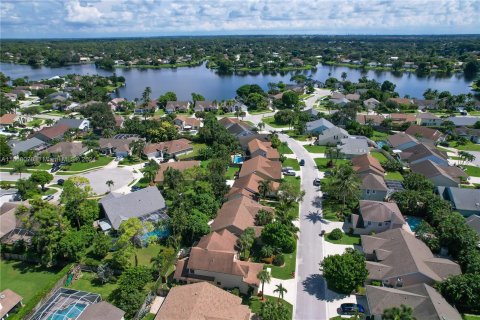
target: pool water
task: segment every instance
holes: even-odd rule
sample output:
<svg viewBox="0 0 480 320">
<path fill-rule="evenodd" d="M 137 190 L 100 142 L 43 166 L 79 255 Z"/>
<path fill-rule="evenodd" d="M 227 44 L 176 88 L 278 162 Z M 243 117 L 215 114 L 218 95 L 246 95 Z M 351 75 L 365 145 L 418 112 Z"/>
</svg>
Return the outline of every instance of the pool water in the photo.
<svg viewBox="0 0 480 320">
<path fill-rule="evenodd" d="M 406 216 L 406 221 L 410 227 L 410 228 L 414 233 L 418 227 L 418 226 L 423 220 L 423 219 L 418 217 L 412 216 Z"/>
<path fill-rule="evenodd" d="M 235 164 L 239 164 L 243 163 L 243 159 L 244 160 L 242 156 L 240 155 L 234 155 L 232 161 Z"/>
<path fill-rule="evenodd" d="M 83 311 L 87 306 L 86 304 L 72 304 L 61 310 L 58 310 L 53 313 L 48 319 L 49 320 L 63 320 L 76 319 Z"/>
<path fill-rule="evenodd" d="M 385 144 L 386 146 L 386 142 L 384 141 L 378 141 L 376 142 L 379 148 L 382 148 Z"/>
<path fill-rule="evenodd" d="M 141 236 L 141 240 L 144 242 L 145 242 L 151 237 L 161 238 L 165 238 L 169 236 L 170 235 L 170 231 L 168 228 L 164 228 L 162 229 L 156 229 L 150 232 L 146 233 Z"/>
</svg>

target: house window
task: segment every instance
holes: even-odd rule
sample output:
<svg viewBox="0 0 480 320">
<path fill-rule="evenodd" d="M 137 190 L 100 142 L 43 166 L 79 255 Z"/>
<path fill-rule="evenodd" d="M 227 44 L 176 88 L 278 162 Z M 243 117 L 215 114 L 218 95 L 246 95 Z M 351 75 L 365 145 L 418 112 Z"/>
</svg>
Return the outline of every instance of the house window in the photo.
<svg viewBox="0 0 480 320">
<path fill-rule="evenodd" d="M 366 191 L 366 194 L 370 194 L 370 190 L 368 188 Z"/>
<path fill-rule="evenodd" d="M 380 221 L 378 224 L 379 227 L 383 225 L 382 224 Z"/>
<path fill-rule="evenodd" d="M 221 282 L 217 282 L 217 285 L 220 286 L 221 286 Z"/>
<path fill-rule="evenodd" d="M 372 194 L 375 194 L 377 192 L 374 190 L 372 190 Z"/>
<path fill-rule="evenodd" d="M 371 225 L 371 221 L 369 221 L 368 220 L 367 225 Z"/>
</svg>

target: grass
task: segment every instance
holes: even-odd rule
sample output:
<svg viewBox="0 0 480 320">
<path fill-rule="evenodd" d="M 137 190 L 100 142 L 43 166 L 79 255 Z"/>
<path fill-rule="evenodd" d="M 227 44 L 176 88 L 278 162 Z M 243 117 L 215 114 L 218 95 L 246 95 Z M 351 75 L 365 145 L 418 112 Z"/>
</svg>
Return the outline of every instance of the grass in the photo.
<svg viewBox="0 0 480 320">
<path fill-rule="evenodd" d="M 253 313 L 257 314 L 260 312 L 261 308 L 263 302 L 257 297 L 252 297 L 248 302 L 248 304 L 250 308 Z M 289 311 L 288 310 L 288 315 L 289 319 L 292 319 L 293 311 L 293 306 L 285 300 L 281 299 L 280 302 L 281 303 L 286 305 Z M 266 300 L 273 301 L 277 302 L 279 298 L 275 297 L 266 295 L 264 297 Z"/>
<path fill-rule="evenodd" d="M 327 147 L 326 146 L 312 145 L 314 146 L 308 145 L 304 145 L 304 147 L 308 152 L 313 153 L 325 153 Z"/>
<path fill-rule="evenodd" d="M 399 181 L 403 181 L 404 179 L 400 172 L 396 171 L 394 172 L 386 172 L 386 174 L 384 178 L 386 180 L 392 180 Z"/>
<path fill-rule="evenodd" d="M 99 294 L 102 296 L 102 300 L 108 300 L 109 296 L 119 285 L 111 283 L 101 284 L 96 281 L 96 276 L 94 273 L 86 272 L 82 272 L 82 276 L 77 280 L 73 281 L 73 282 L 70 288 L 78 290 L 90 292 Z"/>
<path fill-rule="evenodd" d="M 24 304 L 28 303 L 29 300 L 33 298 L 36 294 L 40 292 L 47 286 L 53 282 L 58 278 L 57 274 L 58 270 L 51 268 L 46 269 L 17 261 L 12 261 L 0 260 L 0 292 L 8 288 L 22 296 Z"/>
<path fill-rule="evenodd" d="M 319 170 L 324 171 L 332 168 L 327 167 L 327 165 L 330 160 L 331 159 L 323 158 L 315 158 L 314 160 Z M 335 164 L 336 165 L 346 164 L 350 162 L 349 160 L 342 159 L 338 159 L 333 161 Z"/>
<path fill-rule="evenodd" d="M 271 273 L 272 277 L 285 280 L 290 279 L 292 279 L 292 273 L 295 272 L 296 266 L 296 250 L 292 253 L 288 254 L 284 254 L 285 261 L 284 266 L 278 266 L 268 265 L 271 269 Z"/>
<path fill-rule="evenodd" d="M 266 110 L 256 110 L 248 111 L 249 114 L 256 115 L 261 114 L 270 113 L 273 111 L 268 109 Z"/>
<path fill-rule="evenodd" d="M 57 191 L 57 190 L 52 188 L 48 188 L 43 192 L 42 193 L 43 196 L 55 194 Z"/>
<path fill-rule="evenodd" d="M 378 152 L 371 152 L 371 155 L 375 158 L 380 162 L 388 161 L 387 160 L 387 158 L 382 153 Z"/>
<path fill-rule="evenodd" d="M 451 158 L 449 159 L 456 160 L 462 160 L 462 158 L 457 156 L 452 156 L 448 158 Z"/>
<path fill-rule="evenodd" d="M 235 175 L 239 170 L 239 168 L 237 167 L 228 167 L 227 172 L 226 170 L 225 176 L 227 180 L 233 180 L 235 176 Z"/>
<path fill-rule="evenodd" d="M 286 130 L 285 133 L 290 137 L 296 140 L 301 141 L 306 141 L 308 140 L 308 136 L 306 135 L 300 135 L 294 130 Z"/>
<path fill-rule="evenodd" d="M 328 200 L 322 202 L 323 219 L 324 218 L 330 221 L 344 221 L 338 217 L 337 213 L 339 213 L 341 205 L 337 204 L 332 201 Z"/>
<path fill-rule="evenodd" d="M 386 140 L 388 138 L 389 134 L 382 132 L 376 131 L 374 130 L 372 135 L 371 140 L 375 141 L 379 141 Z"/>
<path fill-rule="evenodd" d="M 465 167 L 466 171 L 466 173 L 470 176 L 476 177 L 480 177 L 480 168 L 475 166 L 467 165 L 462 166 Z"/>
<path fill-rule="evenodd" d="M 262 118 L 262 121 L 266 124 L 274 128 L 286 128 L 289 126 L 287 125 L 281 124 L 277 124 L 273 116 L 269 116 L 271 117 L 266 117 Z"/>
<path fill-rule="evenodd" d="M 200 155 L 200 150 L 201 150 L 206 148 L 206 144 L 200 143 L 192 143 L 193 147 L 193 151 L 187 154 L 181 155 L 176 158 L 180 160 L 190 159 L 194 159 L 199 157 Z"/>
<path fill-rule="evenodd" d="M 28 170 L 49 170 L 51 169 L 51 165 L 47 163 L 39 163 L 37 166 L 27 167 Z M 0 168 L 10 169 L 13 168 L 14 161 L 10 161 L 10 162 L 4 165 L 1 165 Z"/>
<path fill-rule="evenodd" d="M 151 244 L 147 247 L 137 248 L 135 248 L 135 252 L 138 258 L 138 265 L 146 266 L 151 268 L 152 264 L 151 259 L 157 255 L 162 247 L 161 245 L 157 244 Z M 111 259 L 112 255 L 112 252 L 109 252 L 105 258 L 105 260 Z M 132 255 L 131 260 L 132 265 L 135 265 L 135 257 L 136 256 Z"/>
<path fill-rule="evenodd" d="M 76 172 L 78 171 L 82 171 L 99 167 L 102 167 L 110 163 L 113 159 L 114 158 L 110 157 L 101 156 L 96 160 L 92 162 L 76 162 L 71 164 L 68 171 L 72 171 Z"/>
<path fill-rule="evenodd" d="M 119 165 L 125 165 L 127 166 L 139 164 L 143 162 L 145 162 L 146 161 L 142 159 L 137 157 L 127 157 L 123 159 L 119 162 Z"/>
<path fill-rule="evenodd" d="M 154 113 L 155 116 L 163 116 L 165 113 L 164 109 L 158 108 L 160 109 L 157 109 Z"/>
<path fill-rule="evenodd" d="M 329 238 L 329 233 L 328 233 L 324 235 L 325 240 L 328 242 L 336 244 L 349 245 L 360 245 L 360 236 L 358 235 L 352 235 L 344 233 L 343 234 L 342 238 L 338 240 L 334 240 Z"/>
<path fill-rule="evenodd" d="M 301 181 L 300 177 L 287 176 L 283 178 L 283 181 L 292 183 L 296 188 L 298 190 L 300 190 Z"/>
<path fill-rule="evenodd" d="M 480 315 L 479 315 L 463 314 L 462 317 L 464 320 L 480 320 Z"/>
<path fill-rule="evenodd" d="M 293 154 L 293 151 L 289 148 L 288 144 L 284 143 L 282 143 L 278 146 L 277 151 L 281 154 Z"/>
<path fill-rule="evenodd" d="M 287 158 L 282 164 L 283 167 L 291 167 L 294 169 L 292 170 L 299 171 L 300 169 L 300 167 L 298 161 L 295 159 Z"/>
<path fill-rule="evenodd" d="M 457 150 L 472 151 L 480 151 L 480 144 L 476 144 L 469 141 L 464 145 L 460 145 L 454 146 L 452 147 L 459 149 Z"/>
</svg>

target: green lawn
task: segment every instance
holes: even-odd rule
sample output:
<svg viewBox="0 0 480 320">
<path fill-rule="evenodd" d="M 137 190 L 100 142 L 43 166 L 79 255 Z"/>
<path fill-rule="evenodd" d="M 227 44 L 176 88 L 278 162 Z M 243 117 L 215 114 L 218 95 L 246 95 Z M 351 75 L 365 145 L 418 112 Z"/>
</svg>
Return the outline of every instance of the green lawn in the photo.
<svg viewBox="0 0 480 320">
<path fill-rule="evenodd" d="M 325 240 L 328 242 L 336 244 L 351 245 L 360 245 L 360 236 L 358 235 L 351 235 L 343 233 L 343 237 L 342 238 L 338 240 L 334 240 L 329 238 L 329 233 L 328 233 L 324 235 Z"/>
<path fill-rule="evenodd" d="M 400 172 L 396 171 L 394 172 L 386 172 L 386 174 L 384 178 L 386 180 L 391 180 L 402 181 L 404 180 L 403 177 Z"/>
<path fill-rule="evenodd" d="M 300 135 L 294 130 L 288 130 L 284 132 L 290 137 L 296 140 L 301 141 L 306 141 L 308 140 L 308 136 L 306 135 Z"/>
<path fill-rule="evenodd" d="M 295 272 L 296 266 L 296 251 L 290 254 L 284 254 L 285 262 L 284 266 L 278 267 L 280 266 L 268 265 L 269 268 L 271 268 L 271 273 L 272 277 L 285 280 L 288 279 L 292 279 L 292 272 Z"/>
<path fill-rule="evenodd" d="M 278 147 L 277 149 L 280 154 L 293 154 L 292 150 L 289 148 L 288 144 L 284 143 L 281 143 Z"/>
<path fill-rule="evenodd" d="M 157 116 L 163 116 L 165 113 L 164 109 L 159 108 L 159 109 L 155 111 L 154 115 Z"/>
<path fill-rule="evenodd" d="M 187 154 L 178 156 L 177 159 L 181 160 L 188 159 L 193 159 L 197 158 L 200 154 L 200 150 L 206 148 L 206 144 L 200 143 L 192 143 L 193 147 L 193 151 Z"/>
<path fill-rule="evenodd" d="M 466 171 L 466 173 L 470 176 L 476 177 L 480 177 L 480 168 L 475 166 L 467 165 L 462 166 L 465 167 Z"/>
<path fill-rule="evenodd" d="M 135 248 L 135 252 L 136 252 L 138 259 L 138 265 L 149 266 L 152 264 L 151 259 L 157 255 L 162 247 L 160 244 L 152 243 L 154 244 L 151 244 L 147 247 L 139 248 Z M 109 252 L 105 258 L 106 261 L 112 257 L 112 252 Z M 135 257 L 133 254 L 131 260 L 132 265 L 135 265 Z"/>
<path fill-rule="evenodd" d="M 266 117 L 262 118 L 262 121 L 266 124 L 274 128 L 286 128 L 289 126 L 287 125 L 281 124 L 277 124 L 273 116 L 269 116 L 271 117 Z"/>
<path fill-rule="evenodd" d="M 74 281 L 70 287 L 70 288 L 78 290 L 90 292 L 99 294 L 102 296 L 102 300 L 107 300 L 112 291 L 114 291 L 119 285 L 111 283 L 101 284 L 96 281 L 96 276 L 94 273 L 86 272 L 82 272 L 82 275 L 80 279 Z"/>
<path fill-rule="evenodd" d="M 328 169 L 332 169 L 327 167 L 327 163 L 329 162 L 329 159 L 325 158 L 315 158 L 314 160 L 319 170 L 324 171 Z M 341 159 L 340 159 L 332 161 L 337 165 L 346 164 L 350 162 L 349 160 Z"/>
<path fill-rule="evenodd" d="M 337 213 L 339 213 L 341 208 L 339 207 L 341 206 L 329 200 L 327 200 L 322 203 L 323 218 L 330 221 L 344 221 L 338 217 Z"/>
<path fill-rule="evenodd" d="M 127 166 L 139 164 L 143 162 L 145 162 L 145 160 L 140 159 L 142 158 L 134 157 L 127 157 L 123 159 L 119 162 L 119 165 L 125 165 Z"/>
<path fill-rule="evenodd" d="M 111 157 L 100 156 L 96 161 L 88 162 L 76 162 L 71 164 L 68 171 L 72 171 L 76 172 L 78 171 L 82 171 L 99 167 L 102 167 L 110 163 L 114 159 Z"/>
<path fill-rule="evenodd" d="M 264 303 L 257 297 L 251 297 L 249 301 L 248 302 L 250 308 L 252 312 L 257 314 L 260 312 L 262 303 Z M 293 306 L 285 300 L 281 299 L 280 303 L 284 304 L 288 307 L 289 313 L 289 319 L 292 319 L 293 311 Z M 279 298 L 265 295 L 264 298 L 267 300 L 269 300 L 277 302 Z"/>
<path fill-rule="evenodd" d="M 379 141 L 386 140 L 388 138 L 389 134 L 383 132 L 375 131 L 374 129 L 373 133 L 373 137 L 372 135 L 371 140 L 375 141 Z"/>
<path fill-rule="evenodd" d="M 36 170 L 49 170 L 51 169 L 51 165 L 47 163 L 39 163 L 39 165 L 30 167 L 27 167 L 27 169 Z M 13 168 L 13 165 L 14 161 L 10 161 L 10 162 L 4 165 L 1 165 L 0 168 L 5 169 L 9 169 Z"/>
<path fill-rule="evenodd" d="M 0 260 L 0 292 L 8 288 L 14 291 L 23 297 L 24 304 L 28 303 L 30 299 L 31 299 L 45 288 L 54 284 L 61 276 L 58 275 L 59 269 L 36 267 L 32 265 L 17 261 L 12 261 Z"/>
<path fill-rule="evenodd" d="M 371 155 L 375 158 L 380 162 L 382 162 L 387 161 L 387 160 L 386 156 L 379 152 L 371 152 Z"/>
<path fill-rule="evenodd" d="M 248 113 L 254 115 L 261 114 L 270 113 L 273 111 L 268 109 L 266 110 L 252 110 L 250 111 L 249 109 Z"/>
<path fill-rule="evenodd" d="M 300 170 L 300 166 L 299 165 L 298 160 L 289 158 L 287 158 L 282 164 L 283 167 L 292 167 L 294 171 L 295 169 L 296 171 Z"/>
<path fill-rule="evenodd" d="M 325 153 L 326 147 L 327 146 L 322 146 L 314 145 L 312 146 L 308 145 L 304 145 L 304 147 L 308 152 L 313 153 Z"/>
<path fill-rule="evenodd" d="M 300 189 L 301 180 L 300 177 L 286 176 L 283 179 L 283 181 L 288 181 L 295 185 L 297 190 L 301 190 Z"/>
<path fill-rule="evenodd" d="M 229 167 L 226 172 L 225 175 L 227 180 L 233 180 L 235 176 L 235 172 L 236 174 L 239 170 L 239 168 L 237 167 Z"/>
<path fill-rule="evenodd" d="M 476 144 L 469 141 L 469 142 L 466 143 L 468 144 L 456 146 L 454 144 L 453 147 L 459 149 L 457 150 L 474 151 L 480 151 L 480 144 Z"/>
<path fill-rule="evenodd" d="M 450 157 L 449 158 L 449 159 L 456 160 L 462 160 L 462 158 L 457 156 L 452 156 Z"/>
<path fill-rule="evenodd" d="M 462 317 L 464 320 L 480 320 L 480 315 L 479 315 L 463 314 Z"/>
</svg>

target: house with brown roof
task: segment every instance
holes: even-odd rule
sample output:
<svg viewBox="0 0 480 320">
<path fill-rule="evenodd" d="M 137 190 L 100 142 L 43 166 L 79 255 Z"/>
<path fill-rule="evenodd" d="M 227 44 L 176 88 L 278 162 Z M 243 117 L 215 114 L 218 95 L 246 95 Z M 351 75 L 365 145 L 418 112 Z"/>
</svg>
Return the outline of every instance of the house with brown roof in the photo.
<svg viewBox="0 0 480 320">
<path fill-rule="evenodd" d="M 170 162 L 162 163 L 154 179 L 154 183 L 158 184 L 162 184 L 164 181 L 164 175 L 165 171 L 171 168 L 172 169 L 182 171 L 192 168 L 196 166 L 200 166 L 200 161 L 191 160 L 189 161 L 182 161 Z"/>
<path fill-rule="evenodd" d="M 62 124 L 58 124 L 60 125 L 55 125 L 51 127 L 45 127 L 39 131 L 33 134 L 32 137 L 38 138 L 39 139 L 47 143 L 49 143 L 56 139 L 61 140 L 63 140 L 63 137 L 66 132 L 70 129 L 68 125 Z"/>
<path fill-rule="evenodd" d="M 135 141 L 140 140 L 137 138 L 132 137 L 123 139 L 109 138 L 99 138 L 99 149 L 103 154 L 110 155 L 114 155 L 120 158 L 126 157 L 131 154 L 130 144 Z"/>
<path fill-rule="evenodd" d="M 13 126 L 14 122 L 17 121 L 18 115 L 16 114 L 10 113 L 9 113 L 2 115 L 0 118 L 0 129 L 3 129 L 8 127 Z"/>
<path fill-rule="evenodd" d="M 175 119 L 173 120 L 174 124 L 184 131 L 197 130 L 199 130 L 202 124 L 201 120 L 193 117 L 189 117 L 182 115 L 177 115 Z"/>
<path fill-rule="evenodd" d="M 141 114 L 154 113 L 158 108 L 158 101 L 156 100 L 152 100 L 146 105 L 140 104 L 135 107 L 134 113 L 137 114 Z"/>
<path fill-rule="evenodd" d="M 415 99 L 413 99 L 413 103 L 420 109 L 422 110 L 425 109 L 438 109 L 439 107 L 438 101 L 434 100 Z"/>
<path fill-rule="evenodd" d="M 367 173 L 363 174 L 359 174 L 358 176 L 361 182 L 360 187 L 361 194 L 360 198 L 364 200 L 370 200 L 383 201 L 387 197 L 389 190 L 386 184 L 383 176 L 377 174 L 371 173 Z"/>
<path fill-rule="evenodd" d="M 405 123 L 416 123 L 416 118 L 415 114 L 409 114 L 397 113 L 393 113 L 391 114 L 390 115 L 390 119 L 392 119 L 392 124 L 399 125 L 401 125 Z"/>
<path fill-rule="evenodd" d="M 124 118 L 122 116 L 118 115 L 114 115 L 115 123 L 115 127 L 118 128 L 123 128 L 124 120 Z"/>
<path fill-rule="evenodd" d="M 383 177 L 385 175 L 385 171 L 378 160 L 374 157 L 368 154 L 364 154 L 352 158 L 351 160 L 353 168 L 357 174 L 365 174 L 370 173 L 378 175 Z"/>
<path fill-rule="evenodd" d="M 173 287 L 169 292 L 156 315 L 155 320 L 198 320 L 202 319 L 229 320 L 249 320 L 251 312 L 248 306 L 242 304 L 242 299 L 208 282 L 200 282 L 187 285 Z"/>
<path fill-rule="evenodd" d="M 444 140 L 446 138 L 445 137 L 440 131 L 423 126 L 416 125 L 412 125 L 404 132 L 407 134 L 416 137 L 418 140 L 433 143 L 439 142 Z"/>
<path fill-rule="evenodd" d="M 231 199 L 241 196 L 239 197 L 245 196 L 255 200 L 260 196 L 260 192 L 259 188 L 262 181 L 266 181 L 263 178 L 255 173 L 251 173 L 235 180 L 229 192 L 226 196 L 226 199 Z M 268 181 L 270 188 L 270 190 L 267 194 L 267 196 L 271 197 L 275 196 L 279 188 L 280 183 L 275 181 Z"/>
<path fill-rule="evenodd" d="M 380 126 L 385 119 L 386 118 L 382 115 L 373 115 L 361 114 L 357 114 L 356 118 L 357 122 L 363 125 L 369 125 L 376 126 Z"/>
<path fill-rule="evenodd" d="M 392 287 L 407 286 L 424 283 L 430 285 L 436 282 L 445 280 L 449 276 L 461 274 L 460 266 L 451 260 L 435 257 L 425 243 L 418 239 L 412 234 L 400 228 L 396 228 L 373 235 L 361 235 L 361 240 L 363 251 L 367 260 L 367 268 L 369 272 L 368 279 L 382 281 L 384 286 Z"/>
<path fill-rule="evenodd" d="M 390 98 L 387 100 L 396 103 L 400 105 L 409 105 L 413 104 L 413 100 L 408 98 Z"/>
<path fill-rule="evenodd" d="M 436 163 L 430 160 L 426 160 L 418 163 L 412 164 L 410 166 L 411 171 L 417 173 L 422 174 L 436 186 L 454 187 L 458 187 L 462 179 L 465 180 L 469 177 L 464 171 L 459 168 L 455 166 L 443 166 Z"/>
<path fill-rule="evenodd" d="M 256 276 L 263 268 L 263 264 L 240 260 L 237 250 L 237 236 L 226 229 L 217 232 L 213 232 L 201 238 L 197 245 L 191 248 L 189 257 L 177 261 L 174 279 L 188 283 L 205 282 L 209 282 L 223 288 L 239 288 L 240 292 L 247 293 L 253 287 L 253 294 L 257 293 L 260 282 Z"/>
<path fill-rule="evenodd" d="M 392 288 L 366 285 L 366 296 L 368 305 L 368 309 L 375 320 L 381 320 L 384 310 L 396 307 L 399 308 L 404 304 L 412 309 L 412 315 L 415 319 L 430 320 L 440 320 L 444 319 L 453 320 L 461 320 L 462 318 L 458 311 L 447 302 L 440 293 L 430 286 L 426 284 L 418 284 L 400 288 Z"/>
<path fill-rule="evenodd" d="M 456 128 L 454 129 L 454 133 L 459 136 L 471 141 L 474 143 L 480 144 L 480 129 L 474 129 L 463 126 L 463 127 Z"/>
<path fill-rule="evenodd" d="M 210 226 L 212 231 L 220 231 L 226 229 L 230 232 L 238 236 L 240 236 L 247 228 L 255 226 L 255 218 L 260 210 L 273 211 L 271 207 L 264 206 L 253 200 L 247 197 L 238 197 L 224 203 L 218 212 L 216 217 Z"/>
<path fill-rule="evenodd" d="M 214 111 L 218 110 L 218 106 L 215 102 L 211 101 L 195 101 L 195 105 L 194 110 L 196 112 L 205 112 Z"/>
<path fill-rule="evenodd" d="M 419 113 L 416 118 L 417 118 L 416 124 L 423 126 L 440 126 L 442 125 L 444 120 L 435 115 L 428 112 L 423 112 L 425 113 Z"/>
<path fill-rule="evenodd" d="M 274 148 L 273 149 L 272 144 L 271 142 L 267 142 L 261 141 L 257 139 L 252 139 L 248 144 L 248 146 L 247 151 L 251 158 L 253 158 L 260 155 L 270 160 L 274 160 L 278 161 L 280 159 L 280 155 L 278 151 Z"/>
<path fill-rule="evenodd" d="M 16 309 L 21 307 L 23 298 L 20 295 L 13 291 L 9 289 L 6 289 L 1 292 L 0 293 L 0 319 L 6 319 L 8 318 L 10 313 L 14 312 Z"/>
<path fill-rule="evenodd" d="M 221 119 L 220 118 L 219 123 L 226 128 L 228 132 L 238 138 L 240 137 L 244 137 L 252 135 L 256 134 L 255 133 L 252 126 L 248 123 L 240 120 L 238 119 L 225 117 Z"/>
<path fill-rule="evenodd" d="M 239 173 L 240 178 L 250 174 L 255 173 L 264 179 L 269 180 L 280 180 L 282 177 L 282 165 L 280 161 L 271 161 L 264 157 L 260 156 L 255 157 L 250 159 L 244 162 Z"/>
<path fill-rule="evenodd" d="M 380 102 L 374 98 L 369 98 L 363 102 L 364 106 L 369 110 L 372 110 L 377 108 L 380 104 Z"/>
<path fill-rule="evenodd" d="M 178 112 L 188 112 L 190 108 L 190 102 L 188 101 L 167 101 L 165 108 L 166 113 L 168 114 Z"/>
<path fill-rule="evenodd" d="M 396 228 L 402 228 L 406 223 L 396 203 L 388 202 L 365 200 L 359 200 L 359 214 L 351 214 L 351 222 L 353 230 L 355 234 L 371 234 L 372 232 L 377 233 Z"/>
<path fill-rule="evenodd" d="M 112 111 L 117 111 L 118 108 L 122 106 L 122 104 L 127 100 L 124 98 L 115 98 L 108 102 L 108 106 L 110 107 Z"/>
<path fill-rule="evenodd" d="M 399 155 L 400 159 L 405 163 L 410 165 L 422 162 L 423 161 L 430 160 L 442 166 L 448 166 L 448 162 L 446 153 L 428 144 L 420 143 L 414 146 L 403 150 Z"/>
<path fill-rule="evenodd" d="M 72 158 L 77 157 L 87 152 L 88 148 L 84 146 L 81 142 L 69 142 L 63 141 L 65 142 L 60 142 L 46 149 L 45 152 L 46 152 L 52 155 L 59 156 L 66 158 Z"/>
<path fill-rule="evenodd" d="M 87 306 L 76 320 L 124 320 L 125 312 L 113 305 L 105 301 L 102 301 L 97 303 L 91 304 Z"/>
<path fill-rule="evenodd" d="M 156 143 L 149 143 L 144 146 L 143 152 L 149 159 L 156 158 L 168 159 L 169 158 L 174 158 L 181 155 L 187 154 L 193 151 L 193 146 L 189 140 L 183 138 L 180 139 L 162 142 Z"/>
</svg>

